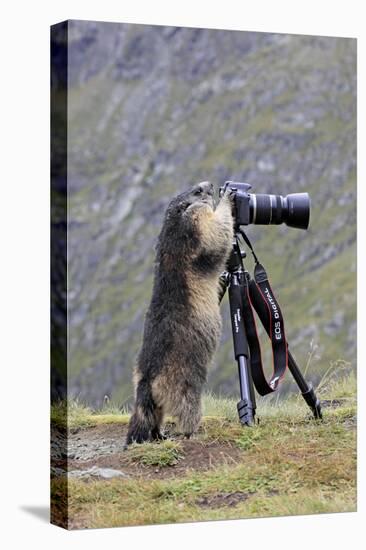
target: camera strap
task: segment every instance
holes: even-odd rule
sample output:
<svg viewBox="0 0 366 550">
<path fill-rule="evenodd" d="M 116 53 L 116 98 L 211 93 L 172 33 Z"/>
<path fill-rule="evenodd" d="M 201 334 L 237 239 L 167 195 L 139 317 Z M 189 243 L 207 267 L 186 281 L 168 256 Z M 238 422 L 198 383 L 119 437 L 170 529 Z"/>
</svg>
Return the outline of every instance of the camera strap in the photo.
<svg viewBox="0 0 366 550">
<path fill-rule="evenodd" d="M 285 373 L 288 363 L 288 348 L 285 334 L 284 319 L 279 304 L 275 297 L 267 276 L 265 269 L 259 261 L 249 240 L 243 231 L 239 231 L 252 253 L 255 261 L 254 279 L 246 271 L 245 289 L 243 299 L 243 313 L 249 348 L 251 369 L 253 381 L 259 394 L 264 395 L 275 391 Z M 254 312 L 255 310 L 271 341 L 273 356 L 273 374 L 268 382 L 263 369 L 262 356 Z"/>
</svg>

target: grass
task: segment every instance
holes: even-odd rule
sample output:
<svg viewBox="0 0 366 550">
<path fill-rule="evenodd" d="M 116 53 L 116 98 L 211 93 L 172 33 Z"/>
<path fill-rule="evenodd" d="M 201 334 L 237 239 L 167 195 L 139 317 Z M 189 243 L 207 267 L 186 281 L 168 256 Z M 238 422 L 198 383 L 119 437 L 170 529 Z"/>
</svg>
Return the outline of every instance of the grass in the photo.
<svg viewBox="0 0 366 550">
<path fill-rule="evenodd" d="M 149 466 L 156 466 L 163 467 L 175 465 L 183 455 L 182 447 L 180 442 L 165 440 L 158 445 L 155 443 L 146 443 L 142 445 L 136 444 L 131 445 L 128 453 L 130 461 Z"/>
<path fill-rule="evenodd" d="M 67 425 L 68 428 L 82 428 L 94 426 L 102 424 L 121 423 L 123 424 L 128 422 L 129 416 L 126 409 L 107 403 L 99 411 L 94 411 L 89 407 L 77 399 L 73 399 L 66 401 L 61 401 L 52 405 L 51 410 L 51 424 L 55 427 L 64 427 Z"/>
<path fill-rule="evenodd" d="M 317 391 L 320 396 L 325 396 L 329 399 L 332 400 L 340 398 L 356 398 L 357 390 L 357 383 L 355 371 L 350 371 L 350 364 L 344 361 L 335 361 L 331 362 L 330 366 L 322 378 L 318 385 Z M 333 376 L 336 372 L 338 376 L 336 380 L 334 380 Z"/>
<path fill-rule="evenodd" d="M 182 440 L 170 440 L 131 446 L 128 451 L 128 462 L 141 467 L 142 476 L 136 478 L 84 481 L 76 479 L 53 479 L 54 511 L 59 507 L 58 500 L 63 491 L 67 490 L 71 528 L 84 527 L 102 527 L 272 516 L 355 511 L 356 507 L 356 432 L 354 425 L 356 415 L 355 374 L 346 372 L 336 379 L 331 371 L 322 382 L 319 392 L 326 404 L 323 422 L 310 419 L 307 406 L 295 396 L 278 401 L 274 399 L 258 403 L 259 424 L 249 429 L 242 428 L 236 418 L 235 400 L 216 398 L 211 394 L 204 397 L 204 416 L 200 431 L 193 440 L 197 449 L 221 445 L 223 449 L 237 448 L 236 460 L 216 467 L 194 468 L 182 475 L 163 479 L 144 475 L 145 467 L 156 467 L 161 471 L 183 463 L 187 455 Z M 125 423 L 129 416 L 118 411 L 96 413 L 78 403 L 70 406 L 69 425 L 83 427 L 109 422 Z M 54 419 L 59 419 L 60 406 L 54 409 Z M 225 495 L 235 499 L 229 505 Z"/>
<path fill-rule="evenodd" d="M 209 392 L 204 395 L 203 400 L 202 409 L 203 407 L 203 415 L 206 417 L 214 416 L 215 417 L 221 417 L 231 421 L 236 421 L 237 417 L 236 401 L 234 399 L 215 396 L 213 393 Z"/>
<path fill-rule="evenodd" d="M 87 427 L 113 423 L 127 423 L 129 419 L 129 408 L 118 406 L 115 402 L 105 399 L 102 409 L 93 410 L 80 400 L 76 399 L 54 403 L 51 409 L 51 421 L 54 426 L 66 426 L 70 428 Z M 356 375 L 347 362 L 339 360 L 331 362 L 330 366 L 321 379 L 316 389 L 318 397 L 330 400 L 342 398 L 356 399 Z M 279 399 L 275 395 L 257 399 L 257 412 L 260 417 L 267 418 L 272 416 L 299 419 L 304 415 L 304 405 L 300 393 L 298 396 L 292 395 L 284 399 Z M 237 418 L 236 399 L 216 396 L 211 392 L 207 392 L 203 397 L 202 407 L 203 411 L 203 423 L 212 429 L 220 421 L 224 420 L 236 423 Z M 338 414 L 333 411 L 328 414 Z"/>
<path fill-rule="evenodd" d="M 94 481 L 87 484 L 74 480 L 69 481 L 70 509 L 71 516 L 87 513 L 89 526 L 98 527 L 246 517 L 345 511 L 355 510 L 355 470 L 354 433 L 342 427 L 342 419 L 334 416 L 321 426 L 313 423 L 297 425 L 270 419 L 265 426 L 243 431 L 241 436 L 226 424 L 227 440 L 231 437 L 243 452 L 243 461 L 232 467 L 227 466 L 204 472 L 198 472 L 185 478 L 170 480 L 135 480 L 102 482 Z M 200 506 L 199 501 L 204 498 L 209 499 L 223 493 L 242 493 L 248 498 L 234 507 L 214 506 L 208 509 Z M 142 446 L 138 458 L 144 463 L 158 463 L 168 442 L 155 446 L 155 457 L 150 443 Z M 207 433 L 209 441 L 213 441 Z"/>
</svg>

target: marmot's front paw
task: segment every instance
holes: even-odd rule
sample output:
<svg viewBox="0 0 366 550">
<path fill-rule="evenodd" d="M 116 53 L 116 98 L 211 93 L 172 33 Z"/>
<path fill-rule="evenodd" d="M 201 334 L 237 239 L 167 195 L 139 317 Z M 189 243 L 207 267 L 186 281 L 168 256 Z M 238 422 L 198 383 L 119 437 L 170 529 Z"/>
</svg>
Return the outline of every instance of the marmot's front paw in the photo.
<svg viewBox="0 0 366 550">
<path fill-rule="evenodd" d="M 224 200 L 229 201 L 232 203 L 234 202 L 236 191 L 233 190 L 228 186 L 225 190 L 221 200 Z"/>
</svg>

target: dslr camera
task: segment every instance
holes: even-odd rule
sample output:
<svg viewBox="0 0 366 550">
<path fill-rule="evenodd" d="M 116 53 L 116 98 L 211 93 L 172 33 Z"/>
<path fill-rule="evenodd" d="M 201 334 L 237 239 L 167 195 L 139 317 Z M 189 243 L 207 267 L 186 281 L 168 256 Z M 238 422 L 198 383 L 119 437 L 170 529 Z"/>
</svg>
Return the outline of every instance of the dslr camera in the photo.
<svg viewBox="0 0 366 550">
<path fill-rule="evenodd" d="M 280 195 L 264 194 L 256 194 L 248 192 L 252 188 L 251 184 L 232 181 L 226 181 L 224 185 L 220 187 L 220 197 L 229 188 L 234 195 L 234 215 L 237 226 L 243 225 L 256 224 L 264 225 L 285 223 L 287 226 L 306 230 L 309 226 L 310 214 L 310 198 L 308 193 L 297 193 L 289 194 L 285 197 Z"/>
</svg>

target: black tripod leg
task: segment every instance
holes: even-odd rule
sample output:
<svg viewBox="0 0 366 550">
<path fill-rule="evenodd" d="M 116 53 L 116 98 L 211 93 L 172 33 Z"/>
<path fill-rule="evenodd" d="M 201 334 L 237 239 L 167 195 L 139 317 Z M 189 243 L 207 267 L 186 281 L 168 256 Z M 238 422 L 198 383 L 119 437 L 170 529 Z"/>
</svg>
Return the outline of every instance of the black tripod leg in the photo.
<svg viewBox="0 0 366 550">
<path fill-rule="evenodd" d="M 312 385 L 307 383 L 297 365 L 295 360 L 290 352 L 288 350 L 288 367 L 295 380 L 299 387 L 303 397 L 306 402 L 312 411 L 315 418 L 320 420 L 322 417 L 321 405 L 319 400 L 316 395 Z"/>
<path fill-rule="evenodd" d="M 250 426 L 254 424 L 256 406 L 255 401 L 253 384 L 250 369 L 248 344 L 245 329 L 242 312 L 242 300 L 243 284 L 240 280 L 240 275 L 234 273 L 231 277 L 229 288 L 229 299 L 231 316 L 233 339 L 235 358 L 238 364 L 240 387 L 240 393 L 241 399 L 237 405 L 240 422 L 244 425 Z"/>
<path fill-rule="evenodd" d="M 237 359 L 239 372 L 240 392 L 241 398 L 237 405 L 238 413 L 240 422 L 244 425 L 251 426 L 255 423 L 255 414 L 256 406 L 253 386 L 247 357 L 244 355 L 240 355 Z"/>
</svg>

